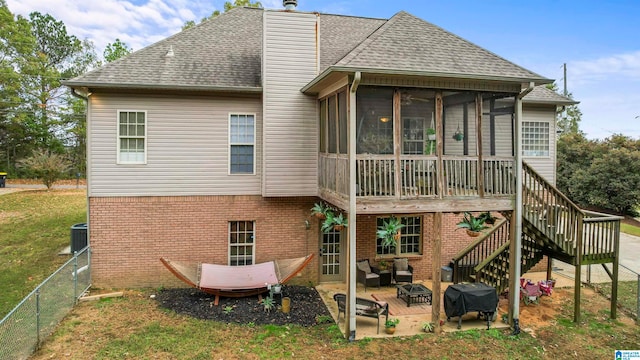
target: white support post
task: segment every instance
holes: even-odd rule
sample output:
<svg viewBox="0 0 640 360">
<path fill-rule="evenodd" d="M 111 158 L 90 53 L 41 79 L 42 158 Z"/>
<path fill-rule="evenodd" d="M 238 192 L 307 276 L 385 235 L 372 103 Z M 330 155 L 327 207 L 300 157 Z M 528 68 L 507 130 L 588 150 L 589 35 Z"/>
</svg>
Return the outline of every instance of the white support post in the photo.
<svg viewBox="0 0 640 360">
<path fill-rule="evenodd" d="M 348 273 L 347 302 L 345 318 L 347 319 L 346 330 L 349 341 L 354 341 L 356 336 L 356 316 L 355 312 L 356 300 L 356 291 L 357 287 L 356 282 L 356 185 L 355 181 L 356 177 L 356 93 L 361 77 L 361 72 L 356 72 L 349 94 L 349 159 L 349 184 L 348 239 L 348 252 L 347 257 Z"/>
</svg>

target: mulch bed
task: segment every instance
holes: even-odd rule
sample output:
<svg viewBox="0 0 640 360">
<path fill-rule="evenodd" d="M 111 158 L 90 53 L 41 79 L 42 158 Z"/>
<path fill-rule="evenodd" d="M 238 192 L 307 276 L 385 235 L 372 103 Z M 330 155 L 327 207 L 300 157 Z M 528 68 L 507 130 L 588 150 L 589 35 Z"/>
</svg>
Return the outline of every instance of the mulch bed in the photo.
<svg viewBox="0 0 640 360">
<path fill-rule="evenodd" d="M 167 289 L 162 290 L 155 296 L 160 306 L 174 311 L 178 313 L 200 319 L 212 320 L 227 323 L 250 324 L 260 325 L 269 324 L 280 325 L 293 324 L 308 327 L 330 319 L 330 314 L 326 306 L 315 289 L 310 287 L 290 285 L 286 285 L 282 287 L 283 296 L 291 298 L 291 309 L 287 315 L 281 311 L 279 297 L 274 298 L 277 307 L 270 311 L 265 311 L 264 307 L 259 301 L 257 296 L 238 298 L 228 298 L 220 297 L 219 306 L 214 305 L 215 296 L 203 292 L 193 288 Z"/>
</svg>

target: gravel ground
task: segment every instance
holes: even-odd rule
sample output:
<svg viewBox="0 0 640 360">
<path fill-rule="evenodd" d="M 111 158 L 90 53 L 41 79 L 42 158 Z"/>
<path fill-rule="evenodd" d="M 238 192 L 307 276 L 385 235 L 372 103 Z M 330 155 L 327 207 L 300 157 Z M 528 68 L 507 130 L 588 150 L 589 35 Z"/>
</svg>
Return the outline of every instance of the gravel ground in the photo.
<svg viewBox="0 0 640 360">
<path fill-rule="evenodd" d="M 276 308 L 266 312 L 264 307 L 259 301 L 257 296 L 238 298 L 227 298 L 221 297 L 218 306 L 214 306 L 214 296 L 192 288 L 182 289 L 164 289 L 155 296 L 160 306 L 174 311 L 178 313 L 201 319 L 213 320 L 227 323 L 250 324 L 273 324 L 277 325 L 294 324 L 305 326 L 317 325 L 319 321 L 326 321 L 330 319 L 330 314 L 315 288 L 293 285 L 289 286 L 285 285 L 282 290 L 284 296 L 291 298 L 291 310 L 287 315 L 281 311 L 279 298 L 275 298 Z"/>
</svg>

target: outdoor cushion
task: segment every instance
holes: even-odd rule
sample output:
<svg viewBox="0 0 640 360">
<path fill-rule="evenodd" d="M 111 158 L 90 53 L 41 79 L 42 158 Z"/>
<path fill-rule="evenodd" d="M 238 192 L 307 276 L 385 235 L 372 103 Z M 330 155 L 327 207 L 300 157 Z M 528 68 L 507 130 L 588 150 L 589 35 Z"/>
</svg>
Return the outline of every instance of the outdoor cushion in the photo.
<svg viewBox="0 0 640 360">
<path fill-rule="evenodd" d="M 407 271 L 408 269 L 408 259 L 404 258 L 402 259 L 394 259 L 394 261 L 396 272 L 397 273 L 401 271 Z"/>
<path fill-rule="evenodd" d="M 396 275 L 407 276 L 411 276 L 412 274 L 411 272 L 407 271 L 396 271 Z"/>
<path fill-rule="evenodd" d="M 367 279 L 372 278 L 378 278 L 379 276 L 378 274 L 372 273 L 367 273 L 366 276 Z"/>
<path fill-rule="evenodd" d="M 367 274 L 369 274 L 372 272 L 368 261 L 361 261 L 356 264 L 358 268 L 359 269 L 363 271 Z"/>
</svg>

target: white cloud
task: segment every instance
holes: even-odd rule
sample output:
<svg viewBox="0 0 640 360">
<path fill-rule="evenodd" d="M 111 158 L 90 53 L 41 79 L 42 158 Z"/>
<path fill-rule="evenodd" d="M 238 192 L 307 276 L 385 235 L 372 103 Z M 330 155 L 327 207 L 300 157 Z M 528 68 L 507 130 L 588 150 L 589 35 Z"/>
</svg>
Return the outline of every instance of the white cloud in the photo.
<svg viewBox="0 0 640 360">
<path fill-rule="evenodd" d="M 137 50 L 167 37 L 180 31 L 182 26 L 186 21 L 193 20 L 198 21 L 202 18 L 209 15 L 215 10 L 210 1 L 204 0 L 113 0 L 91 1 L 61 0 L 8 0 L 7 3 L 12 13 L 25 16 L 34 11 L 49 14 L 66 25 L 68 32 L 82 39 L 89 39 L 96 45 L 97 51 L 100 55 L 105 46 L 118 38 Z"/>
<path fill-rule="evenodd" d="M 568 63 L 568 69 L 569 77 L 578 84 L 582 84 L 596 81 L 609 80 L 614 80 L 611 78 L 623 78 L 640 80 L 640 51 L 617 54 L 590 60 L 573 61 Z"/>
</svg>

